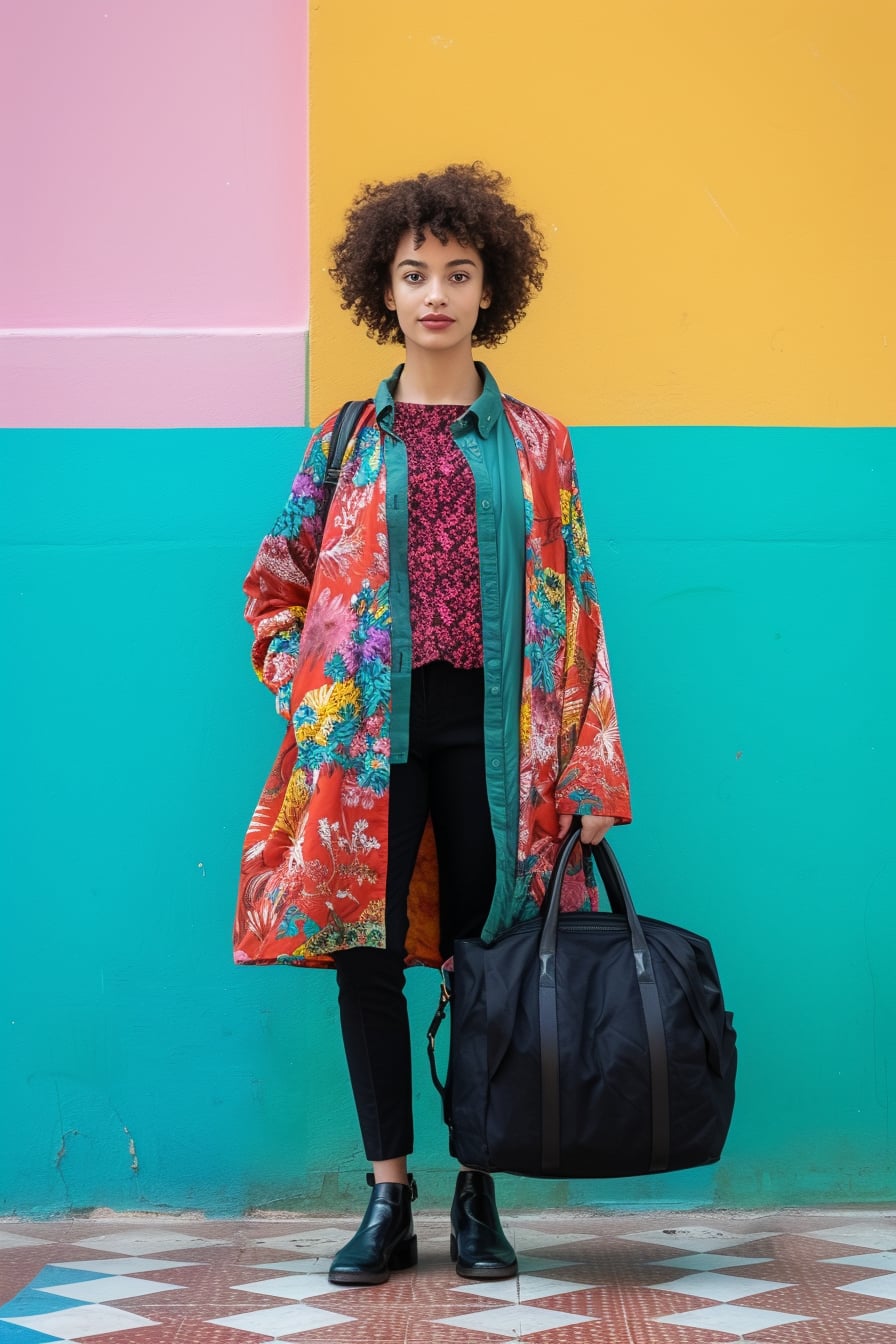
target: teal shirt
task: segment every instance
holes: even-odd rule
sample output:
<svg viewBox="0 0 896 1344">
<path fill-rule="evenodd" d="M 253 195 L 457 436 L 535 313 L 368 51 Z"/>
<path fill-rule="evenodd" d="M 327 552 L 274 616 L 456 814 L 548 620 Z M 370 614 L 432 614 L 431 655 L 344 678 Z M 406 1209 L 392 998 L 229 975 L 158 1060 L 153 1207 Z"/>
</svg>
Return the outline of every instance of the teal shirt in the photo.
<svg viewBox="0 0 896 1344">
<path fill-rule="evenodd" d="M 512 898 L 515 878 L 519 808 L 519 719 L 524 631 L 525 516 L 517 446 L 505 415 L 498 386 L 484 364 L 476 363 L 484 387 L 479 397 L 450 429 L 470 468 L 474 480 L 479 560 L 485 692 L 484 721 L 486 784 L 497 855 L 496 903 Z M 380 384 L 375 400 L 376 419 L 384 435 L 387 529 L 389 546 L 392 665 L 391 762 L 397 764 L 407 761 L 411 683 L 411 636 L 408 567 L 408 469 L 406 444 L 393 433 L 394 393 L 402 366 Z"/>
</svg>

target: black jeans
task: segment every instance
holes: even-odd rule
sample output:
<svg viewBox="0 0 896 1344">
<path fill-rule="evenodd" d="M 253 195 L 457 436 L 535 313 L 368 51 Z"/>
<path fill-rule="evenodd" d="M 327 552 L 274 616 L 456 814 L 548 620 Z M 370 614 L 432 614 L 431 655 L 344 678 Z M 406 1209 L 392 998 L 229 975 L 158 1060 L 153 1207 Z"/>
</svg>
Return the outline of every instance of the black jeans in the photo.
<svg viewBox="0 0 896 1344">
<path fill-rule="evenodd" d="M 440 661 L 413 670 L 408 762 L 391 767 L 386 902 L 386 949 L 358 948 L 335 954 L 341 1025 L 352 1087 L 367 1160 L 383 1160 L 412 1152 L 411 1053 L 407 1006 L 403 991 L 408 888 L 428 815 L 432 817 L 438 860 L 440 903 L 440 949 L 444 960 L 451 955 L 455 937 L 475 936 L 483 929 L 495 886 L 495 850 L 486 791 L 483 730 L 484 686 L 482 669 L 462 670 Z"/>
</svg>

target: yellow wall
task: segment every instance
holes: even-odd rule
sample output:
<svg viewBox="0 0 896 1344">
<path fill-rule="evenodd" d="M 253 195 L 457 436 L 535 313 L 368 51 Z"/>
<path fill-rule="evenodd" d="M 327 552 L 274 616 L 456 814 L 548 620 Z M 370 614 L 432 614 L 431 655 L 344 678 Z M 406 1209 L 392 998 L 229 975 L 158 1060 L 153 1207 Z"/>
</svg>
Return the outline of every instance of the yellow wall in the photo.
<svg viewBox="0 0 896 1344">
<path fill-rule="evenodd" d="M 896 7 L 891 0 L 662 0 L 456 1 L 446 7 L 422 0 L 321 0 L 311 5 L 311 422 L 348 396 L 363 395 L 401 357 L 398 347 L 378 347 L 352 326 L 327 275 L 328 249 L 358 183 L 479 157 L 512 177 L 517 199 L 536 214 L 550 243 L 546 287 L 505 349 L 486 355 L 503 386 L 576 424 L 892 425 L 896 408 L 896 188 L 894 184 Z"/>
</svg>

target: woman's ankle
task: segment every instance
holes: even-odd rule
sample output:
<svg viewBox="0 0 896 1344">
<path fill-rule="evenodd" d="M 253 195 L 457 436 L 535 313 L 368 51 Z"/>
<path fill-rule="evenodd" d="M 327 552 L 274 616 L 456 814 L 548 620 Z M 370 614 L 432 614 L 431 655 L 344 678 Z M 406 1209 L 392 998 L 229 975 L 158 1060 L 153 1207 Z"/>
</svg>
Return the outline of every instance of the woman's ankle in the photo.
<svg viewBox="0 0 896 1344">
<path fill-rule="evenodd" d="M 374 1183 L 388 1183 L 409 1184 L 407 1165 L 407 1156 L 373 1162 Z"/>
</svg>

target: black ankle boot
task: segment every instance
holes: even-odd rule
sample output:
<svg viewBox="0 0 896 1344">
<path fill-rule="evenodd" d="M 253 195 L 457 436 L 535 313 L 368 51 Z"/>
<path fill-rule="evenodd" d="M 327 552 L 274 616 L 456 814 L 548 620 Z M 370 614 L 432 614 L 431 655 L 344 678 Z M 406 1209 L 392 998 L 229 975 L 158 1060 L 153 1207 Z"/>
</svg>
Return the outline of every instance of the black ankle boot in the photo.
<svg viewBox="0 0 896 1344">
<path fill-rule="evenodd" d="M 373 1188 L 366 1212 L 356 1235 L 336 1254 L 329 1271 L 329 1281 L 337 1284 L 362 1286 L 380 1284 L 389 1279 L 390 1271 L 409 1268 L 417 1263 L 417 1243 L 411 1211 L 411 1203 L 417 1196 L 417 1187 L 411 1175 L 408 1184 L 385 1182 L 375 1184 L 372 1174 L 368 1174 L 366 1183 Z"/>
<path fill-rule="evenodd" d="M 451 1231 L 450 1252 L 460 1276 L 476 1279 L 500 1279 L 513 1276 L 517 1271 L 516 1255 L 503 1233 L 495 1200 L 493 1179 L 489 1174 L 473 1171 L 460 1171 L 458 1177 L 451 1212 Z"/>
</svg>

